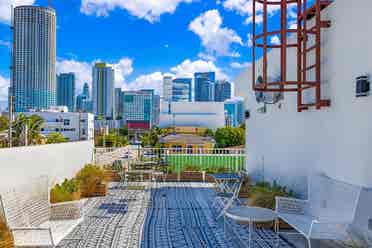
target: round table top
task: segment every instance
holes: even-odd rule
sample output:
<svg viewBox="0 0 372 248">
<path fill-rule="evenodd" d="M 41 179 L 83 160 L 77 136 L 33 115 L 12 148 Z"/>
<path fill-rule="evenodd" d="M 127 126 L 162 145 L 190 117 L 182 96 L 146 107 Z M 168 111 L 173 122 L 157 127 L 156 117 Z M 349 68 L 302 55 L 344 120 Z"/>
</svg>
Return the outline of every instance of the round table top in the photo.
<svg viewBox="0 0 372 248">
<path fill-rule="evenodd" d="M 239 180 L 240 178 L 240 176 L 236 173 L 218 173 L 216 174 L 210 174 L 210 176 L 211 176 L 217 180 Z"/>
<path fill-rule="evenodd" d="M 241 206 L 234 206 L 236 207 L 232 207 L 226 211 L 225 215 L 227 217 L 237 221 L 248 222 L 266 222 L 273 221 L 277 218 L 277 214 L 273 210 L 259 207 Z"/>
</svg>

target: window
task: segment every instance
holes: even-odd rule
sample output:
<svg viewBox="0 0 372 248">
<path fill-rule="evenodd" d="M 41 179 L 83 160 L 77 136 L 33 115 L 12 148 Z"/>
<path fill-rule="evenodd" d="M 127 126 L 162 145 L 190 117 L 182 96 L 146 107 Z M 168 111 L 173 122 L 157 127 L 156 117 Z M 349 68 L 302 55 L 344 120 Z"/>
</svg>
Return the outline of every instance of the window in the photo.
<svg viewBox="0 0 372 248">
<path fill-rule="evenodd" d="M 64 121 L 63 119 L 64 125 L 65 126 L 69 126 L 70 124 L 70 120 L 69 119 L 65 119 Z"/>
</svg>

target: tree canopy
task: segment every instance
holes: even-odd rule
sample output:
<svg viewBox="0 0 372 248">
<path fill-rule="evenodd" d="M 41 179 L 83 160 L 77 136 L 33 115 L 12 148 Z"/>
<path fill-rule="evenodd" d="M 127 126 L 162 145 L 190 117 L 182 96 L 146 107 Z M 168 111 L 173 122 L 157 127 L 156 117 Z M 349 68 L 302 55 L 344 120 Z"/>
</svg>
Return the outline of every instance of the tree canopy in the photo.
<svg viewBox="0 0 372 248">
<path fill-rule="evenodd" d="M 214 137 L 216 141 L 219 148 L 224 148 L 228 147 L 244 145 L 245 143 L 245 133 L 244 129 L 240 128 L 229 127 L 225 127 L 223 128 L 219 128 L 215 133 Z"/>
<path fill-rule="evenodd" d="M 9 125 L 8 121 L 8 118 L 4 116 L 0 116 L 0 131 L 3 131 L 8 129 L 8 123 Z"/>
<path fill-rule="evenodd" d="M 67 142 L 68 140 L 69 139 L 65 137 L 60 133 L 56 132 L 52 132 L 54 133 L 50 133 L 47 137 L 47 141 L 46 142 L 47 144 L 51 144 Z"/>
</svg>

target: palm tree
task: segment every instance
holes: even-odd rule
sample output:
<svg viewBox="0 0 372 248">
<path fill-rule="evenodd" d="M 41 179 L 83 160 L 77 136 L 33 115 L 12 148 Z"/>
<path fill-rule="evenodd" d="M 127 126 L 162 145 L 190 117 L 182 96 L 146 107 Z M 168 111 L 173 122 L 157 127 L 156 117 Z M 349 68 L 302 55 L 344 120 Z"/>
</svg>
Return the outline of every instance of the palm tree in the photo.
<svg viewBox="0 0 372 248">
<path fill-rule="evenodd" d="M 41 133 L 41 128 L 43 127 L 45 122 L 40 116 L 36 115 L 27 116 L 22 113 L 18 115 L 14 121 L 13 127 L 14 137 L 17 144 L 19 145 L 24 144 L 22 145 L 35 144 L 40 144 L 42 136 L 41 137 L 40 131 Z M 24 136 L 27 134 L 27 137 Z"/>
</svg>

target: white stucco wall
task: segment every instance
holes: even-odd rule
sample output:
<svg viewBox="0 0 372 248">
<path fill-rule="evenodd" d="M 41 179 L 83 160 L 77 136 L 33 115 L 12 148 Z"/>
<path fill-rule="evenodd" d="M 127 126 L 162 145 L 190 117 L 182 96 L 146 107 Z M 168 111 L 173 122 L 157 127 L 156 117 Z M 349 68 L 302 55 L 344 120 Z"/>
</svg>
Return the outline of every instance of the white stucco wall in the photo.
<svg viewBox="0 0 372 248">
<path fill-rule="evenodd" d="M 372 96 L 360 98 L 355 98 L 355 78 L 362 75 L 368 74 L 372 76 L 372 29 L 366 27 L 372 22 L 372 16 L 370 12 L 372 8 L 372 1 L 358 0 L 351 1 L 345 0 L 337 0 L 333 4 L 323 11 L 323 19 L 332 21 L 332 27 L 328 29 L 323 29 L 322 49 L 323 55 L 322 63 L 323 95 L 331 100 L 331 107 L 320 110 L 311 110 L 298 113 L 296 109 L 296 95 L 292 93 L 285 93 L 285 98 L 281 103 L 281 109 L 278 104 L 268 106 L 266 114 L 261 114 L 256 111 L 261 105 L 257 104 L 254 93 L 251 89 L 251 73 L 250 68 L 236 78 L 235 95 L 245 97 L 246 107 L 251 111 L 251 116 L 247 123 L 247 170 L 258 178 L 262 177 L 263 171 L 267 179 L 275 179 L 304 193 L 306 186 L 306 177 L 312 172 L 324 172 L 330 177 L 350 183 L 367 187 L 372 187 Z M 288 76 L 294 78 L 296 68 L 296 61 L 291 55 L 292 61 L 289 65 Z M 270 72 L 274 73 L 278 66 L 277 62 L 269 64 Z M 277 50 L 269 56 L 269 61 L 277 61 Z"/>
<path fill-rule="evenodd" d="M 50 185 L 62 181 L 66 178 L 72 178 L 85 164 L 93 162 L 93 151 L 94 145 L 92 141 L 82 141 L 80 142 L 71 142 L 58 144 L 10 148 L 0 149 L 0 193 L 9 189 L 15 188 L 19 185 L 27 185 L 27 182 L 32 182 L 41 176 L 48 176 Z"/>
</svg>

